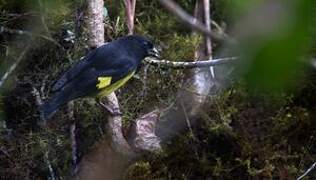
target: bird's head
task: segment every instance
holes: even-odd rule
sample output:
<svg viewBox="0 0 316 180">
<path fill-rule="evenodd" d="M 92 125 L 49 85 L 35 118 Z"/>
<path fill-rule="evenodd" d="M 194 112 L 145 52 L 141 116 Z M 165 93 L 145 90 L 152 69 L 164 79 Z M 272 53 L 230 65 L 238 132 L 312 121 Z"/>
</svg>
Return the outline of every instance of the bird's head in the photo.
<svg viewBox="0 0 316 180">
<path fill-rule="evenodd" d="M 135 54 L 136 54 L 143 57 L 140 58 L 142 59 L 149 56 L 158 58 L 160 57 L 159 52 L 155 46 L 153 45 L 152 41 L 145 37 L 138 35 L 137 35 L 126 36 L 127 40 L 128 38 L 129 44 L 133 49 Z"/>
</svg>

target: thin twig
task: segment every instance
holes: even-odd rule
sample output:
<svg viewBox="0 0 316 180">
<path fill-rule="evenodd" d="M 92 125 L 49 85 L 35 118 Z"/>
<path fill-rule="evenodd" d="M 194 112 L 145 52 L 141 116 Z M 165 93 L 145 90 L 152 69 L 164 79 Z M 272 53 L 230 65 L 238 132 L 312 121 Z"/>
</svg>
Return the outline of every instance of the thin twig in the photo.
<svg viewBox="0 0 316 180">
<path fill-rule="evenodd" d="M 36 14 L 32 12 L 31 14 L 31 12 L 25 13 L 20 13 L 22 14 L 16 13 L 8 13 L 4 11 L 5 12 L 0 12 L 0 16 L 16 17 L 20 17 L 34 15 Z"/>
<path fill-rule="evenodd" d="M 33 89 L 32 93 L 35 98 L 37 106 L 39 106 L 43 104 L 43 101 L 41 96 L 40 91 L 38 91 L 34 86 Z"/>
<path fill-rule="evenodd" d="M 48 154 L 49 154 L 49 149 L 45 149 L 44 159 L 45 159 L 48 169 L 49 169 L 50 177 L 51 180 L 56 180 L 55 172 L 54 172 L 51 162 L 50 162 Z M 43 104 L 43 101 L 39 90 L 37 90 L 34 86 L 33 89 L 32 93 L 35 98 L 37 106 L 39 106 Z M 40 115 L 40 119 L 41 123 L 43 123 L 44 126 L 42 127 L 45 127 L 46 123 L 45 119 L 44 119 L 43 115 Z M 49 143 L 49 138 L 48 141 Z"/>
<path fill-rule="evenodd" d="M 40 18 L 44 29 L 49 35 L 51 34 L 45 20 L 45 16 L 44 15 L 45 11 L 47 11 L 47 6 L 44 6 L 42 0 L 38 0 L 39 6 L 42 7 L 40 8 L 44 10 L 44 13 L 40 13 L 40 17 L 41 16 Z"/>
<path fill-rule="evenodd" d="M 207 30 L 210 31 L 211 31 L 211 24 L 210 7 L 210 0 L 205 0 L 203 1 L 204 9 L 203 7 L 204 11 L 204 19 L 205 23 L 204 23 Z M 211 60 L 212 54 L 212 45 L 211 38 L 206 36 L 205 38 L 206 50 L 207 55 Z"/>
<path fill-rule="evenodd" d="M 9 161 L 13 162 L 12 158 L 10 156 L 6 150 L 5 151 L 4 147 L 1 146 L 0 148 L 0 152 L 2 152 L 6 157 Z"/>
<path fill-rule="evenodd" d="M 210 5 L 210 0 L 205 0 L 203 1 L 204 17 L 204 21 L 205 25 L 208 30 L 211 30 L 211 24 L 212 18 L 211 20 Z M 205 55 L 210 59 L 214 58 L 213 57 L 212 45 L 212 41 L 210 37 L 205 36 L 205 46 L 206 50 Z M 213 79 L 215 79 L 215 70 L 213 66 L 210 66 L 210 71 Z"/>
<path fill-rule="evenodd" d="M 56 180 L 55 172 L 54 172 L 53 168 L 49 159 L 48 152 L 47 150 L 45 153 L 45 160 L 47 164 L 49 171 L 51 179 L 50 177 L 51 180 Z"/>
<path fill-rule="evenodd" d="M 142 102 L 143 102 L 144 97 L 148 96 L 147 95 L 147 85 L 148 71 L 149 66 L 147 65 L 145 65 L 144 69 L 143 82 L 142 80 L 143 84 L 143 87 L 141 92 Z"/>
<path fill-rule="evenodd" d="M 73 170 L 72 174 L 75 174 L 77 170 L 78 159 L 77 156 L 77 149 L 76 132 L 76 123 L 74 120 L 70 127 L 71 144 L 72 152 L 72 156 Z"/>
<path fill-rule="evenodd" d="M 76 131 L 76 121 L 74 117 L 74 102 L 72 101 L 67 104 L 67 111 L 69 120 L 72 122 L 70 126 L 70 137 L 71 141 L 72 157 L 72 162 L 73 166 L 71 174 L 75 174 L 77 170 L 78 159 L 77 156 L 77 148 Z"/>
<path fill-rule="evenodd" d="M 203 60 L 191 62 L 177 62 L 166 60 L 160 60 L 149 57 L 147 57 L 146 59 L 145 57 L 145 62 L 149 64 L 154 65 L 164 66 L 175 69 L 180 69 L 197 68 L 201 68 L 206 67 L 219 65 L 232 63 L 237 62 L 238 58 L 239 57 L 232 57 L 222 58 L 207 60 Z"/>
<path fill-rule="evenodd" d="M 42 97 L 39 90 L 37 90 L 34 86 L 33 89 L 31 93 L 32 93 L 35 98 L 37 107 L 40 107 L 43 103 Z M 46 125 L 46 121 L 43 114 L 42 115 L 41 111 L 39 116 L 40 120 L 39 125 L 43 127 L 47 126 Z"/>
<path fill-rule="evenodd" d="M 126 16 L 127 20 L 128 33 L 129 35 L 133 34 L 134 26 L 135 9 L 136 4 L 136 0 L 124 0 Z"/>
<path fill-rule="evenodd" d="M 1 78 L 0 83 L 0 88 L 2 87 L 4 83 L 7 79 L 14 71 L 19 64 L 22 60 L 28 50 L 29 50 L 30 46 L 29 44 L 22 52 L 19 56 L 16 61 Z"/>
<path fill-rule="evenodd" d="M 177 17 L 181 21 L 185 24 L 198 31 L 216 40 L 220 41 L 224 41 L 232 43 L 236 43 L 235 42 L 232 38 L 229 38 L 223 35 L 216 32 L 210 30 L 205 27 L 204 24 L 199 21 L 195 18 L 190 15 L 186 12 L 177 4 L 171 0 L 159 0 L 160 3 L 171 13 Z"/>
<path fill-rule="evenodd" d="M 180 104 L 184 114 L 185 119 L 191 135 L 194 141 L 197 142 L 198 140 L 194 134 L 190 120 L 185 108 L 185 107 L 182 100 L 180 100 Z M 197 159 L 199 159 L 199 156 L 196 148 L 194 146 L 194 152 Z"/>
<path fill-rule="evenodd" d="M 180 100 L 180 104 L 182 108 L 186 122 L 189 129 L 191 135 L 194 140 L 198 140 L 197 139 L 194 134 L 190 120 L 187 113 L 184 105 L 182 100 Z"/>
<path fill-rule="evenodd" d="M 37 37 L 42 38 L 51 42 L 60 47 L 62 46 L 56 41 L 52 38 L 41 34 L 36 34 L 28 31 L 15 29 L 11 29 L 3 26 L 0 26 L 0 34 L 3 33 L 8 33 L 13 34 L 24 35 Z"/>
<path fill-rule="evenodd" d="M 41 98 L 44 99 L 45 99 L 47 95 L 45 95 L 45 91 L 44 93 L 46 85 L 48 81 L 47 82 L 49 75 L 45 75 L 43 79 L 41 84 L 40 91 L 39 91 L 41 95 Z"/>
<path fill-rule="evenodd" d="M 225 33 L 225 28 L 222 28 L 216 21 L 212 20 L 211 21 L 211 25 L 212 25 L 216 28 L 218 32 L 224 36 L 228 37 L 228 34 Z"/>
<path fill-rule="evenodd" d="M 316 164 L 316 162 L 314 163 L 313 163 L 311 167 L 307 170 L 306 170 L 304 174 L 302 174 L 299 178 L 298 176 L 297 180 L 300 180 L 306 176 L 315 168 Z"/>
</svg>

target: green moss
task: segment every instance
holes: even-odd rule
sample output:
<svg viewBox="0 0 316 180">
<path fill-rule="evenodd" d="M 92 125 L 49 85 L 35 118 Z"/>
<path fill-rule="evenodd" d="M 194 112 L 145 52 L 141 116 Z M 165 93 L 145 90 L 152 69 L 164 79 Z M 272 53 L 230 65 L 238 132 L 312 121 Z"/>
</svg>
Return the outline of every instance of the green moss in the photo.
<svg viewBox="0 0 316 180">
<path fill-rule="evenodd" d="M 125 179 L 129 179 L 131 176 L 134 179 L 141 180 L 152 179 L 150 178 L 152 173 L 151 174 L 150 164 L 147 162 L 138 162 L 129 167 L 128 171 L 127 171 Z"/>
</svg>

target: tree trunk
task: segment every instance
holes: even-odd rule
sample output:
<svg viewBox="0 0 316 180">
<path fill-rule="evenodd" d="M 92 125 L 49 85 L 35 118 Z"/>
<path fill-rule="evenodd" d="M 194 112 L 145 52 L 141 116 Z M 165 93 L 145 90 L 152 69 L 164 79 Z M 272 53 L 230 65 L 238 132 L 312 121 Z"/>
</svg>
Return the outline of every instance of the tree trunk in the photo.
<svg viewBox="0 0 316 180">
<path fill-rule="evenodd" d="M 103 0 L 87 0 L 87 9 L 86 13 L 87 17 L 85 18 L 85 22 L 87 27 L 88 33 L 88 46 L 91 48 L 96 48 L 103 44 L 104 42 L 104 33 L 103 14 L 103 8 L 104 4 Z"/>
<path fill-rule="evenodd" d="M 128 160 L 120 154 L 132 152 L 127 142 L 124 138 L 121 129 L 122 125 L 120 116 L 114 116 L 116 117 L 109 116 L 108 122 L 108 131 L 107 138 L 104 138 L 101 142 L 96 144 L 94 148 L 86 155 L 84 156 L 82 160 L 78 166 L 78 170 L 73 179 L 80 180 L 90 180 L 113 179 L 119 179 L 121 175 L 121 170 L 125 168 L 126 164 L 128 164 Z M 88 40 L 88 44 L 91 49 L 97 48 L 104 43 L 104 35 L 103 12 L 103 7 L 104 5 L 103 0 L 87 0 L 87 16 L 85 20 L 87 28 Z M 107 97 L 107 101 L 111 104 L 112 107 L 119 107 L 116 95 L 113 93 Z"/>
</svg>

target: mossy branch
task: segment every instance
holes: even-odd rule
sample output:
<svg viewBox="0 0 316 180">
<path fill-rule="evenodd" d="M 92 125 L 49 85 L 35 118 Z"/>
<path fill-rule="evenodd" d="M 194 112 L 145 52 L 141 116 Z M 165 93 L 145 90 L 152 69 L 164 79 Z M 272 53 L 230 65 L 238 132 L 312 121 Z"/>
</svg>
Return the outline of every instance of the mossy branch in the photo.
<svg viewBox="0 0 316 180">
<path fill-rule="evenodd" d="M 195 61 L 187 62 L 177 62 L 166 60 L 159 60 L 154 58 L 148 57 L 146 59 L 145 57 L 145 62 L 151 65 L 162 66 L 175 69 L 183 69 L 196 68 L 200 68 L 212 66 L 216 66 L 218 65 L 234 63 L 238 61 L 238 57 L 231 57 L 214 59 L 204 60 Z"/>
</svg>

